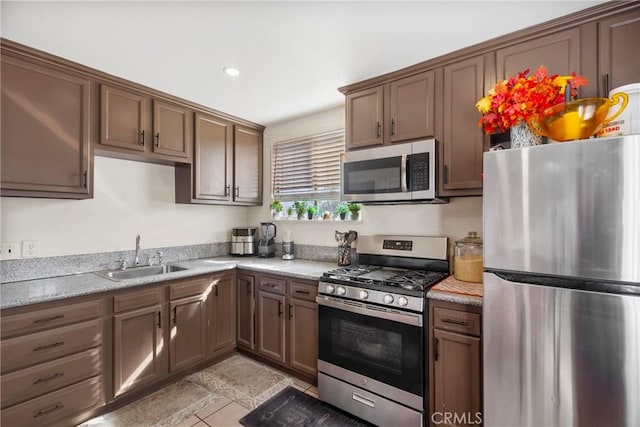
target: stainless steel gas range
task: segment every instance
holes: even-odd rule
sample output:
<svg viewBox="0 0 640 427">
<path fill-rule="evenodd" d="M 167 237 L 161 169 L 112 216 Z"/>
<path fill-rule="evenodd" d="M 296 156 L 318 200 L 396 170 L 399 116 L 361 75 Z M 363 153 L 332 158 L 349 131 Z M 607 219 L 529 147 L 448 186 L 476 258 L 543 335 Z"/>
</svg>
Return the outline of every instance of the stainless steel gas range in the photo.
<svg viewBox="0 0 640 427">
<path fill-rule="evenodd" d="M 425 294 L 429 287 L 446 277 L 449 271 L 447 238 L 418 236 L 364 236 L 358 238 L 358 264 L 326 272 L 320 281 L 317 301 L 319 305 L 318 390 L 320 399 L 377 425 L 422 426 L 426 402 L 425 361 L 426 350 L 425 345 Z"/>
</svg>

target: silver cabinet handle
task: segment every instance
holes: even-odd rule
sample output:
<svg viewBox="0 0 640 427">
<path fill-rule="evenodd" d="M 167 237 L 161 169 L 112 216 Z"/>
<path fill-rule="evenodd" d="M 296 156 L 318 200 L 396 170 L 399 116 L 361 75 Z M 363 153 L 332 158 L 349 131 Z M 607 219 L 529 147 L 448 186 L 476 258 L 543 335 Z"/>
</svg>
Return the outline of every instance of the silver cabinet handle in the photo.
<svg viewBox="0 0 640 427">
<path fill-rule="evenodd" d="M 44 323 L 64 318 L 64 315 L 56 315 L 51 317 L 45 318 L 37 319 L 32 322 L 33 324 L 37 324 Z"/>
<path fill-rule="evenodd" d="M 64 404 L 58 404 L 54 406 L 44 410 L 40 411 L 34 413 L 33 418 L 37 418 L 51 413 L 60 409 L 64 408 Z"/>
<path fill-rule="evenodd" d="M 352 394 L 352 399 L 356 401 L 372 408 L 375 408 L 375 401 L 371 400 L 354 392 Z"/>
<path fill-rule="evenodd" d="M 42 351 L 57 347 L 64 345 L 64 342 L 62 341 L 58 342 L 57 342 L 47 345 L 40 346 L 33 348 L 34 353 L 35 352 Z"/>
<path fill-rule="evenodd" d="M 45 382 L 64 376 L 64 373 L 59 372 L 46 377 L 40 378 L 34 381 L 32 385 L 36 385 Z"/>
</svg>

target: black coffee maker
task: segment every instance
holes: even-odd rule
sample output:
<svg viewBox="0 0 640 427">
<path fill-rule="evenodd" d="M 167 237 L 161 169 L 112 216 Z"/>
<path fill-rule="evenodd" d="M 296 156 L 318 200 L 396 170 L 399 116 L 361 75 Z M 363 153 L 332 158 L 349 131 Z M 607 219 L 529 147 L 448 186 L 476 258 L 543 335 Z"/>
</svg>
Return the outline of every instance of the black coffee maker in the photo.
<svg viewBox="0 0 640 427">
<path fill-rule="evenodd" d="M 258 242 L 258 257 L 275 257 L 275 241 L 274 239 L 276 235 L 276 225 L 271 222 L 261 222 L 261 230 L 262 236 Z"/>
</svg>

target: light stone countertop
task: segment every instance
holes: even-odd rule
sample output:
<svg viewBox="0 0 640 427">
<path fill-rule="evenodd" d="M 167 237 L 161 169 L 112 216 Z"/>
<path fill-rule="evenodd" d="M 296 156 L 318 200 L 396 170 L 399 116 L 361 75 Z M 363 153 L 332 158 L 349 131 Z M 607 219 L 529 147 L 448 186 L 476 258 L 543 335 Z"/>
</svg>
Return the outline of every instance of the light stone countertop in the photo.
<svg viewBox="0 0 640 427">
<path fill-rule="evenodd" d="M 465 282 L 458 280 L 452 275 L 430 288 L 427 294 L 427 298 L 461 304 L 478 306 L 482 306 L 483 296 L 483 287 L 482 283 L 477 283 Z"/>
<path fill-rule="evenodd" d="M 189 268 L 186 270 L 120 281 L 114 281 L 104 278 L 92 273 L 88 273 L 0 284 L 0 309 L 4 309 L 86 295 L 93 294 L 183 278 L 238 268 L 259 272 L 275 274 L 310 280 L 319 280 L 323 272 L 336 268 L 336 264 L 331 262 L 323 262 L 299 259 L 295 260 L 283 260 L 279 258 L 266 258 L 248 257 L 244 258 L 230 257 L 218 257 L 177 262 L 169 264 Z"/>
</svg>

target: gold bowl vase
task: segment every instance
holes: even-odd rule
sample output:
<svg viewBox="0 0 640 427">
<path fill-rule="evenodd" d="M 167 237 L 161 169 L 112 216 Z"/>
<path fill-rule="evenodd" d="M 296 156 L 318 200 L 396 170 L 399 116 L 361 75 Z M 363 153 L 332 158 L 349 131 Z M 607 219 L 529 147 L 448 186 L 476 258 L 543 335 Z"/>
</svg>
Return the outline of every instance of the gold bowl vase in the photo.
<svg viewBox="0 0 640 427">
<path fill-rule="evenodd" d="M 612 99 L 604 98 L 588 98 L 572 101 L 568 103 L 561 103 L 548 108 L 540 115 L 533 116 L 529 121 L 529 125 L 534 132 L 560 142 L 588 138 L 597 133 L 602 127 L 616 118 L 625 108 L 628 102 L 628 96 L 624 93 L 617 93 L 612 95 Z M 610 107 L 618 104 L 622 104 L 616 113 L 607 118 Z"/>
</svg>

